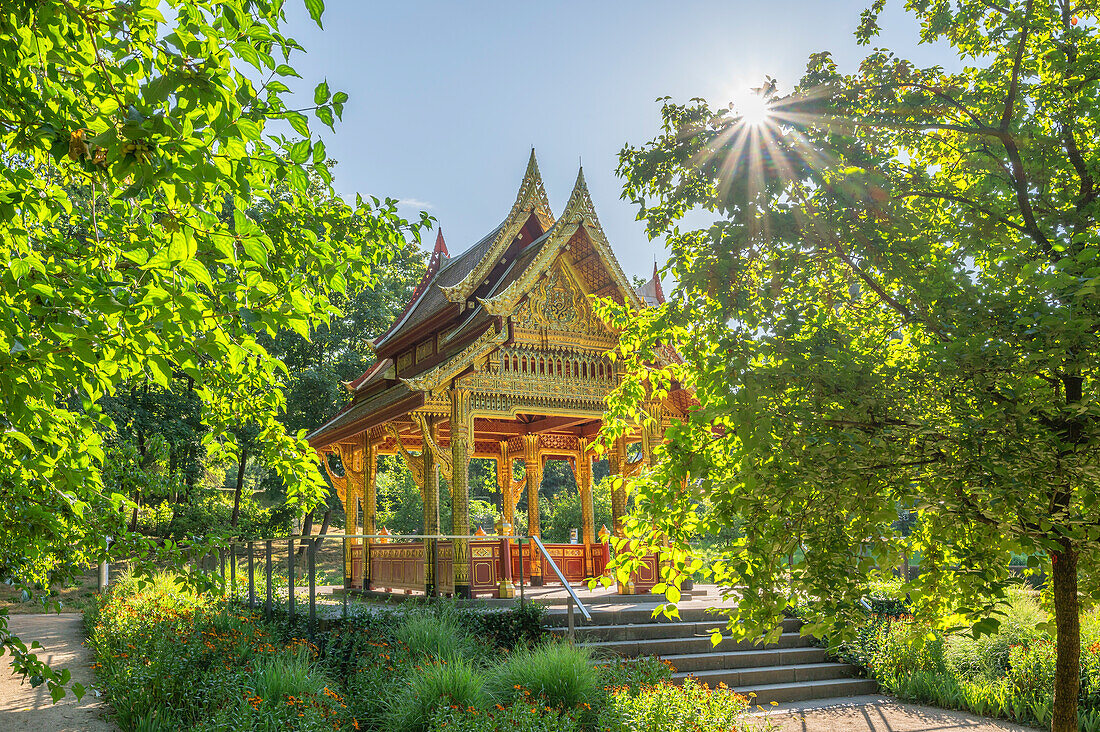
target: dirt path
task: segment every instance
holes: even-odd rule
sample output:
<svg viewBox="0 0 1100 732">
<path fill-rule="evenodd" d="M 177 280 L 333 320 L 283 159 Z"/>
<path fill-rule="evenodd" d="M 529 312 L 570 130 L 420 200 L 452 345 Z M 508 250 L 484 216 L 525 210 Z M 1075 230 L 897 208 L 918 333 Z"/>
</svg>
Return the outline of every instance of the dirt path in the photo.
<svg viewBox="0 0 1100 732">
<path fill-rule="evenodd" d="M 0 731 L 9 732 L 114 732 L 118 727 L 103 719 L 108 707 L 89 689 L 94 683 L 94 675 L 90 668 L 92 653 L 82 644 L 85 638 L 80 613 L 17 615 L 9 617 L 9 629 L 28 644 L 35 639 L 43 646 L 37 651 L 39 658 L 58 668 L 69 668 L 75 681 L 83 684 L 89 691 L 79 703 L 71 693 L 55 705 L 44 685 L 36 688 L 22 682 L 22 677 L 11 673 L 8 656 L 0 657 Z"/>
<path fill-rule="evenodd" d="M 967 713 L 898 702 L 894 699 L 883 696 L 862 696 L 828 702 L 824 700 L 785 704 L 755 716 L 764 717 L 776 727 L 778 732 L 1005 732 L 1034 732 L 1031 728 L 1000 720 L 994 720 Z"/>
</svg>

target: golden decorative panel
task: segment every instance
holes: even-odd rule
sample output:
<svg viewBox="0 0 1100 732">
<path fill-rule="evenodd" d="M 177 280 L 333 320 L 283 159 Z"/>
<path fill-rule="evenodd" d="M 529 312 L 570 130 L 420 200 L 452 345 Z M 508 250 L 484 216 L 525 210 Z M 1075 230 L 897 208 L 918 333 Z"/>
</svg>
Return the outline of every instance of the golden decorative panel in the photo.
<svg viewBox="0 0 1100 732">
<path fill-rule="evenodd" d="M 433 340 L 429 339 L 417 345 L 415 353 L 415 359 L 418 364 L 433 355 L 434 351 L 433 344 Z"/>
</svg>

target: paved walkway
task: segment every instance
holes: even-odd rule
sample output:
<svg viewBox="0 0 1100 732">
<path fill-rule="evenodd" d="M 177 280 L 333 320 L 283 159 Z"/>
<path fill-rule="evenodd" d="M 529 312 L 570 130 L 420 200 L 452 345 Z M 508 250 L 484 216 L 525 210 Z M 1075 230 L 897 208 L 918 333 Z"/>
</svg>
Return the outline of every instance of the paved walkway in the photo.
<svg viewBox="0 0 1100 732">
<path fill-rule="evenodd" d="M 967 713 L 899 702 L 889 697 L 874 695 L 783 704 L 755 715 L 765 718 L 777 728 L 778 732 L 1034 732 L 1032 728 L 1000 720 L 994 720 Z"/>
<path fill-rule="evenodd" d="M 92 653 L 82 644 L 85 639 L 81 615 L 76 613 L 13 615 L 8 618 L 10 631 L 28 643 L 36 639 L 43 647 L 35 651 L 39 658 L 54 667 L 70 669 L 74 681 L 82 683 L 89 691 L 79 703 L 71 693 L 54 705 L 45 684 L 35 689 L 23 682 L 21 676 L 12 674 L 7 656 L 0 657 L 0 729 L 4 732 L 112 732 L 118 728 L 102 718 L 108 708 L 90 688 L 94 681 L 94 675 L 90 668 Z"/>
</svg>

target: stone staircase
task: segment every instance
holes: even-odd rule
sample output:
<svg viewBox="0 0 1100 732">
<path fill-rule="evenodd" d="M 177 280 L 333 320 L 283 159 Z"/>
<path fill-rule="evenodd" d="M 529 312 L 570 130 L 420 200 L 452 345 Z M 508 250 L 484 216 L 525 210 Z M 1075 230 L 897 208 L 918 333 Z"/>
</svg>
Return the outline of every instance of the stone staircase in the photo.
<svg viewBox="0 0 1100 732">
<path fill-rule="evenodd" d="M 616 655 L 627 658 L 657 656 L 670 662 L 675 670 L 673 677 L 678 683 L 689 676 L 714 688 L 721 682 L 744 696 L 754 695 L 753 703 L 763 705 L 773 702 L 787 702 L 875 693 L 878 687 L 873 680 L 855 677 L 856 668 L 848 664 L 828 661 L 824 650 L 799 634 L 800 620 L 784 619 L 782 634 L 777 643 L 761 646 L 751 641 L 735 642 L 725 637 L 717 647 L 711 644 L 710 629 L 724 628 L 724 618 L 710 614 L 702 607 L 680 607 L 681 621 L 652 618 L 653 606 L 602 608 L 598 605 L 589 607 L 594 619 L 590 624 L 577 612 L 576 640 L 578 645 L 590 648 L 601 656 Z M 567 619 L 563 608 L 553 606 L 547 614 L 547 626 L 552 633 L 565 635 Z"/>
</svg>

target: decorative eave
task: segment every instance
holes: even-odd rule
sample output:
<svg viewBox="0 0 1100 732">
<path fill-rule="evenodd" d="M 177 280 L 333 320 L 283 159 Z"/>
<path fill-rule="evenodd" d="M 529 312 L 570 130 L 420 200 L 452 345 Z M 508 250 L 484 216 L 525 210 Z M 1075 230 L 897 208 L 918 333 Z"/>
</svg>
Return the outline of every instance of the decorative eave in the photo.
<svg viewBox="0 0 1100 732">
<path fill-rule="evenodd" d="M 641 308 L 643 304 L 621 267 L 608 241 L 596 214 L 581 167 L 578 171 L 578 176 L 569 200 L 559 221 L 568 222 L 576 222 L 584 226 L 594 247 L 608 266 L 610 275 L 627 301 L 637 309 Z"/>
<path fill-rule="evenodd" d="M 580 222 L 564 224 L 559 220 L 550 236 L 549 240 L 544 243 L 541 250 L 525 272 L 503 291 L 495 296 L 479 300 L 488 314 L 500 317 L 510 315 L 523 297 L 552 262 L 563 246 L 570 241 L 580 227 Z"/>
<path fill-rule="evenodd" d="M 508 329 L 499 323 L 495 323 L 459 353 L 416 377 L 401 380 L 413 391 L 429 393 L 438 391 L 463 372 L 487 356 L 489 352 L 502 345 L 508 339 Z"/>
<path fill-rule="evenodd" d="M 451 302 L 464 303 L 489 274 L 533 214 L 537 217 L 543 232 L 548 231 L 555 223 L 555 218 L 551 210 L 537 163 L 534 149 L 532 149 L 527 168 L 515 201 L 499 232 L 482 261 L 457 285 L 439 288 Z"/>
<path fill-rule="evenodd" d="M 550 238 L 524 274 L 498 295 L 480 301 L 488 313 L 500 317 L 510 315 L 523 297 L 552 263 L 559 252 L 583 226 L 596 251 L 607 265 L 610 275 L 625 299 L 637 309 L 641 309 L 644 304 L 631 285 L 614 255 L 597 217 L 581 167 L 569 200 L 561 216 L 550 233 Z"/>
</svg>

